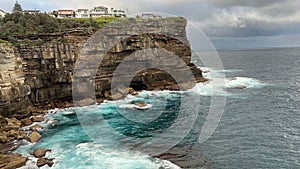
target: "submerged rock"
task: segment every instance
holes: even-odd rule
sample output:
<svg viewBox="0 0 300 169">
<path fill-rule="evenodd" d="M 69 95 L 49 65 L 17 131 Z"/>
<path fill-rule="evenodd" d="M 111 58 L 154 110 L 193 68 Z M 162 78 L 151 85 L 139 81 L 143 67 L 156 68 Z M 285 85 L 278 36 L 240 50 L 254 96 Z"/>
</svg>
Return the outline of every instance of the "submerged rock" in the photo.
<svg viewBox="0 0 300 169">
<path fill-rule="evenodd" d="M 146 107 L 148 105 L 144 102 L 141 102 L 134 104 L 138 106 L 141 107 Z"/>
</svg>

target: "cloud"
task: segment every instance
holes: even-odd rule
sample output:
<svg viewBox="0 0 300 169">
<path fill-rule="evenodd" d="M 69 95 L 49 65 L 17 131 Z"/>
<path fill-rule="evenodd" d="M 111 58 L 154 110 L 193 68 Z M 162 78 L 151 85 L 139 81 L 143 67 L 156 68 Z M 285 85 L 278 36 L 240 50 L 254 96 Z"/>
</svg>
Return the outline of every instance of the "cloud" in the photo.
<svg viewBox="0 0 300 169">
<path fill-rule="evenodd" d="M 19 3 L 22 5 L 23 9 L 39 9 L 42 11 L 50 11 L 54 9 L 66 9 L 89 8 L 99 5 L 127 9 L 129 13 L 135 13 L 148 11 L 155 12 L 170 13 L 170 14 L 182 16 L 195 23 L 210 37 L 218 41 L 218 38 L 231 38 L 236 39 L 240 38 L 263 37 L 269 38 L 273 36 L 289 36 L 295 34 L 300 34 L 300 0 L 215 0 L 134 0 L 103 0 L 99 1 L 93 0 L 53 0 L 49 1 L 43 0 L 19 0 Z M 6 11 L 11 11 L 12 7 L 15 2 L 11 0 L 0 0 L 0 6 Z"/>
<path fill-rule="evenodd" d="M 215 9 L 213 13 L 212 17 L 202 21 L 197 21 L 200 28 L 206 33 L 210 36 L 238 37 L 257 36 L 270 36 L 282 34 L 291 34 L 300 32 L 300 11 L 286 12 L 285 14 L 281 13 L 276 15 L 272 14 L 273 10 L 270 9 L 275 9 L 279 6 L 276 5 L 262 8 L 244 7 L 234 7 L 219 9 Z M 266 12 L 267 9 L 270 12 Z"/>
</svg>

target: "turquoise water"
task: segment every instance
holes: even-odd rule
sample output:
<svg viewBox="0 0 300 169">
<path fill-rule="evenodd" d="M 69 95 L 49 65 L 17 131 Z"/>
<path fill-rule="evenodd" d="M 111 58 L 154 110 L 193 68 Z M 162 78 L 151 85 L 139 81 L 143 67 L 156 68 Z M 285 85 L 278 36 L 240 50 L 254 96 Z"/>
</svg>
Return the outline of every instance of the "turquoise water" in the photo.
<svg viewBox="0 0 300 169">
<path fill-rule="evenodd" d="M 160 167 L 169 168 L 179 168 L 170 162 L 151 157 L 148 152 L 141 148 L 145 140 L 166 132 L 168 128 L 178 129 L 178 133 L 167 135 L 166 139 L 172 145 L 175 140 L 180 140 L 176 147 L 183 147 L 187 145 L 192 145 L 187 149 L 180 149 L 180 153 L 199 157 L 195 154 L 200 154 L 209 160 L 209 164 L 205 168 L 300 168 L 300 130 L 299 126 L 300 70 L 300 49 L 270 49 L 266 50 L 232 51 L 221 51 L 220 54 L 225 70 L 214 70 L 210 68 L 201 68 L 206 71 L 205 76 L 212 79 L 209 83 L 199 84 L 195 88 L 185 92 L 143 92 L 138 96 L 130 96 L 123 100 L 105 103 L 82 108 L 75 108 L 59 111 L 51 111 L 45 120 L 58 119 L 57 123 L 50 124 L 42 123 L 46 128 L 42 132 L 43 138 L 40 143 L 32 144 L 26 143 L 16 151 L 28 156 L 35 148 L 42 147 L 54 150 L 46 156 L 55 158 L 55 165 L 51 168 L 88 168 L 121 169 L 155 169 Z M 197 141 L 210 106 L 210 101 L 212 94 L 227 97 L 225 109 L 217 129 L 207 141 L 201 144 Z M 181 127 L 187 125 L 185 121 L 176 124 L 176 119 L 181 118 L 181 114 L 188 117 L 195 108 L 200 108 L 197 113 L 197 118 L 186 136 L 179 131 L 187 128 Z M 134 109 L 133 104 L 142 101 L 152 105 L 149 110 L 142 111 Z M 193 160 L 186 158 L 185 163 L 190 164 L 191 168 L 200 168 Z M 225 85 L 220 82 L 221 73 L 226 73 Z M 174 159 L 172 163 L 182 163 L 182 159 Z M 185 106 L 186 101 L 189 106 L 179 111 L 179 107 Z M 86 118 L 79 116 L 84 111 Z M 151 146 L 160 146 L 159 141 Z"/>
</svg>

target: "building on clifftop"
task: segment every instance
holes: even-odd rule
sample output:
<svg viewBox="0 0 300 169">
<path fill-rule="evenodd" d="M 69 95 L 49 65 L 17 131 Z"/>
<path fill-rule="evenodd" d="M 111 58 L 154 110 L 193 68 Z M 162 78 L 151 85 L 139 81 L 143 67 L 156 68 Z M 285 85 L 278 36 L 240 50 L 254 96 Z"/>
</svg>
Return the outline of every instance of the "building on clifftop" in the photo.
<svg viewBox="0 0 300 169">
<path fill-rule="evenodd" d="M 6 14 L 6 12 L 4 12 L 4 11 L 0 9 L 0 18 L 4 18 Z"/>
</svg>

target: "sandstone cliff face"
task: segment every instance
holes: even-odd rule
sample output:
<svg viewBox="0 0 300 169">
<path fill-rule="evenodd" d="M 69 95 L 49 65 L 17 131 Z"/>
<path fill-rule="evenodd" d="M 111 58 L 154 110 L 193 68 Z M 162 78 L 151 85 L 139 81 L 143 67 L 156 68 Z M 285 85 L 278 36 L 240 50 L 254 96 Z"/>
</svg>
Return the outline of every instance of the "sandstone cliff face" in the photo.
<svg viewBox="0 0 300 169">
<path fill-rule="evenodd" d="M 17 113 L 22 114 L 27 111 L 31 104 L 35 106 L 53 102 L 72 99 L 72 91 L 73 71 L 76 61 L 80 59 L 90 60 L 89 56 L 79 53 L 93 33 L 87 29 L 83 29 L 61 34 L 25 37 L 33 41 L 39 38 L 47 42 L 40 46 L 24 45 L 13 47 L 8 45 L 0 44 L 0 68 L 1 72 L 0 77 L 0 115 L 7 116 Z M 112 77 L 116 69 L 125 58 L 137 51 L 151 48 L 164 49 L 178 56 L 187 64 L 194 75 L 196 81 L 203 81 L 201 70 L 197 69 L 194 65 L 190 63 L 191 53 L 185 30 L 186 22 L 183 18 L 171 19 L 167 19 L 136 21 L 133 25 L 122 29 L 119 24 L 111 24 L 105 30 L 106 36 L 116 36 L 120 37 L 124 36 L 124 31 L 127 38 L 115 43 L 108 41 L 108 44 L 112 46 L 99 65 L 95 78 L 88 73 L 78 76 L 84 80 L 89 81 L 94 78 L 93 86 L 97 97 L 109 97 L 110 93 Z M 179 89 L 173 78 L 169 75 L 162 71 L 151 69 L 138 72 L 131 82 L 131 86 L 137 89 L 147 89 L 151 90 L 156 89 Z M 130 67 L 118 75 L 125 78 L 130 70 Z M 172 59 L 169 58 L 163 61 L 170 64 L 176 64 Z M 144 63 L 150 58 L 144 57 L 144 60 L 139 60 Z M 180 74 L 180 64 L 177 70 L 172 70 Z M 139 33 L 141 29 L 148 33 Z M 172 36 L 167 36 L 170 31 Z M 138 26 L 142 23 L 143 27 Z M 161 34 L 156 33 L 161 32 Z M 134 65 L 139 66 L 139 64 Z"/>
<path fill-rule="evenodd" d="M 24 73 L 20 65 L 21 59 L 15 55 L 14 48 L 12 45 L 4 44 L 0 44 L 0 115 L 8 117 L 11 116 L 15 116 L 15 113 L 19 113 L 20 119 L 28 113 L 28 109 L 31 105 L 29 97 L 31 93 L 30 87 L 24 83 L 25 79 Z"/>
</svg>

